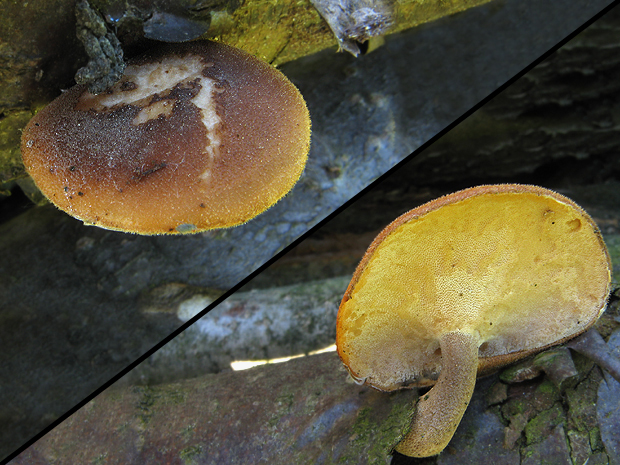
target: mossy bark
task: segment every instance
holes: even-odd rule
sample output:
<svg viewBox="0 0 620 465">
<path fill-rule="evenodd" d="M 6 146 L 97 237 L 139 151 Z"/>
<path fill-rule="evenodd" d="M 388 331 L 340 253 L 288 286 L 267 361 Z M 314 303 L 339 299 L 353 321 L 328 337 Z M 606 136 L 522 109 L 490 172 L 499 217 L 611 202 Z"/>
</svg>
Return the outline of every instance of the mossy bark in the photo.
<svg viewBox="0 0 620 465">
<path fill-rule="evenodd" d="M 286 0 L 254 0 L 245 2 L 231 14 L 223 13 L 214 16 L 211 27 L 207 35 L 250 52 L 276 65 L 315 53 L 325 48 L 337 46 L 337 42 L 328 25 L 308 0 L 293 2 Z M 452 0 L 448 1 L 434 0 L 401 0 L 397 3 L 394 26 L 389 33 L 394 33 L 489 2 L 491 0 Z"/>
<path fill-rule="evenodd" d="M 308 357 L 283 364 L 263 366 L 244 371 L 210 375 L 169 385 L 111 389 L 100 395 L 14 460 L 11 464 L 95 463 L 99 460 L 105 463 L 235 464 L 262 463 L 306 464 L 310 463 L 387 464 L 393 447 L 398 441 L 411 418 L 411 409 L 417 396 L 415 391 L 386 394 L 350 383 L 336 354 L 332 352 Z"/>
</svg>

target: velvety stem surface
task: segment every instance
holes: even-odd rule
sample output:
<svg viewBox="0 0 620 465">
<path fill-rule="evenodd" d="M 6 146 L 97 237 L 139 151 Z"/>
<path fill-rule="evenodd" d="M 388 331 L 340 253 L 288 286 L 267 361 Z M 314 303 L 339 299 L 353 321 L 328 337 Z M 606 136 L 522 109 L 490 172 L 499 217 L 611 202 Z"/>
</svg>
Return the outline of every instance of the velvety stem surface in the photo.
<svg viewBox="0 0 620 465">
<path fill-rule="evenodd" d="M 445 334 L 440 341 L 440 346 L 442 354 L 442 369 L 437 383 L 431 390 L 420 398 L 410 431 L 396 447 L 396 451 L 402 454 L 414 457 L 425 457 L 438 454 L 447 446 L 457 428 L 473 394 L 476 378 L 478 363 L 478 349 L 479 343 L 478 336 L 463 332 L 457 331 Z"/>
</svg>

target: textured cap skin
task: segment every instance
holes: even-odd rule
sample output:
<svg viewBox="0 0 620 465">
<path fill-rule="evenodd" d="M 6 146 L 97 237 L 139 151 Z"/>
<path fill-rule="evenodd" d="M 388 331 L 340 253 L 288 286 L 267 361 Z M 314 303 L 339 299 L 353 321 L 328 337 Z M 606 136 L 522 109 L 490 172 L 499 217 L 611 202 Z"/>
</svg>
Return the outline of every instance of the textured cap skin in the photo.
<svg viewBox="0 0 620 465">
<path fill-rule="evenodd" d="M 474 187 L 434 200 L 399 217 L 377 236 L 362 259 L 342 300 L 337 319 L 337 344 L 340 357 L 356 380 L 386 391 L 407 387 L 433 385 L 441 372 L 440 336 L 450 331 L 464 331 L 480 338 L 478 374 L 482 375 L 520 358 L 569 339 L 588 329 L 604 311 L 610 287 L 611 265 L 607 250 L 597 227 L 587 213 L 566 197 L 544 188 L 522 185 L 494 185 Z"/>
<path fill-rule="evenodd" d="M 310 120 L 304 100 L 293 84 L 279 70 L 244 52 L 216 42 L 198 41 L 167 46 L 130 61 L 122 79 L 107 92 L 94 96 L 83 85 L 71 88 L 34 116 L 23 132 L 21 149 L 25 166 L 41 190 L 56 206 L 86 223 L 109 229 L 144 234 L 188 233 L 232 226 L 245 222 L 269 208 L 291 189 L 303 171 L 309 150 Z"/>
</svg>

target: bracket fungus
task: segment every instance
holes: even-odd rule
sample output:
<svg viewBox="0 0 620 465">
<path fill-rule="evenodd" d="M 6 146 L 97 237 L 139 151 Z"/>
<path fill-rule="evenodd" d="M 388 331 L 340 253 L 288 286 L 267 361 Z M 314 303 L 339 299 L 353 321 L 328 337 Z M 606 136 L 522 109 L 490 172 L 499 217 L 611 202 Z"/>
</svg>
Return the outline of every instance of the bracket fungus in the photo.
<svg viewBox="0 0 620 465">
<path fill-rule="evenodd" d="M 396 451 L 413 457 L 425 457 L 440 453 L 450 441 L 472 396 L 476 378 L 517 360 L 573 338 L 591 327 L 604 310 L 610 289 L 611 269 L 609 256 L 599 230 L 589 215 L 568 198 L 547 189 L 526 185 L 506 184 L 474 187 L 439 198 L 404 214 L 384 229 L 371 244 L 356 271 L 340 305 L 337 320 L 337 345 L 339 356 L 355 380 L 383 391 L 435 385 L 418 402 L 409 431 L 396 447 Z"/>
<path fill-rule="evenodd" d="M 233 226 L 247 221 L 271 207 L 293 187 L 305 167 L 310 141 L 310 122 L 307 107 L 299 91 L 281 72 L 255 57 L 233 47 L 210 41 L 198 41 L 164 47 L 130 61 L 121 80 L 104 93 L 93 95 L 82 85 L 71 88 L 34 116 L 23 131 L 21 148 L 24 164 L 40 190 L 59 208 L 86 223 L 109 229 L 144 234 L 186 233 Z"/>
</svg>

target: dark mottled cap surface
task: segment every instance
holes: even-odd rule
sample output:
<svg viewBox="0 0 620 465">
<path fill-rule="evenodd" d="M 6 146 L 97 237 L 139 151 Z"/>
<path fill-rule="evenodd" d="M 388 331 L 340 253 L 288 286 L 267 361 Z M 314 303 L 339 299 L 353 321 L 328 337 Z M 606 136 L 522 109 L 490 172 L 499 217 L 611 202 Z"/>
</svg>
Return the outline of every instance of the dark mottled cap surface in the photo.
<svg viewBox="0 0 620 465">
<path fill-rule="evenodd" d="M 172 45 L 130 61 L 122 79 L 108 91 L 97 95 L 90 94 L 84 86 L 77 86 L 64 93 L 34 117 L 25 129 L 22 138 L 22 153 L 25 166 L 41 190 L 56 206 L 87 223 L 107 228 L 145 234 L 184 233 L 231 226 L 243 223 L 267 209 L 290 190 L 303 171 L 309 147 L 310 121 L 302 96 L 284 75 L 269 65 L 242 51 L 214 42 L 201 41 Z"/>
</svg>

